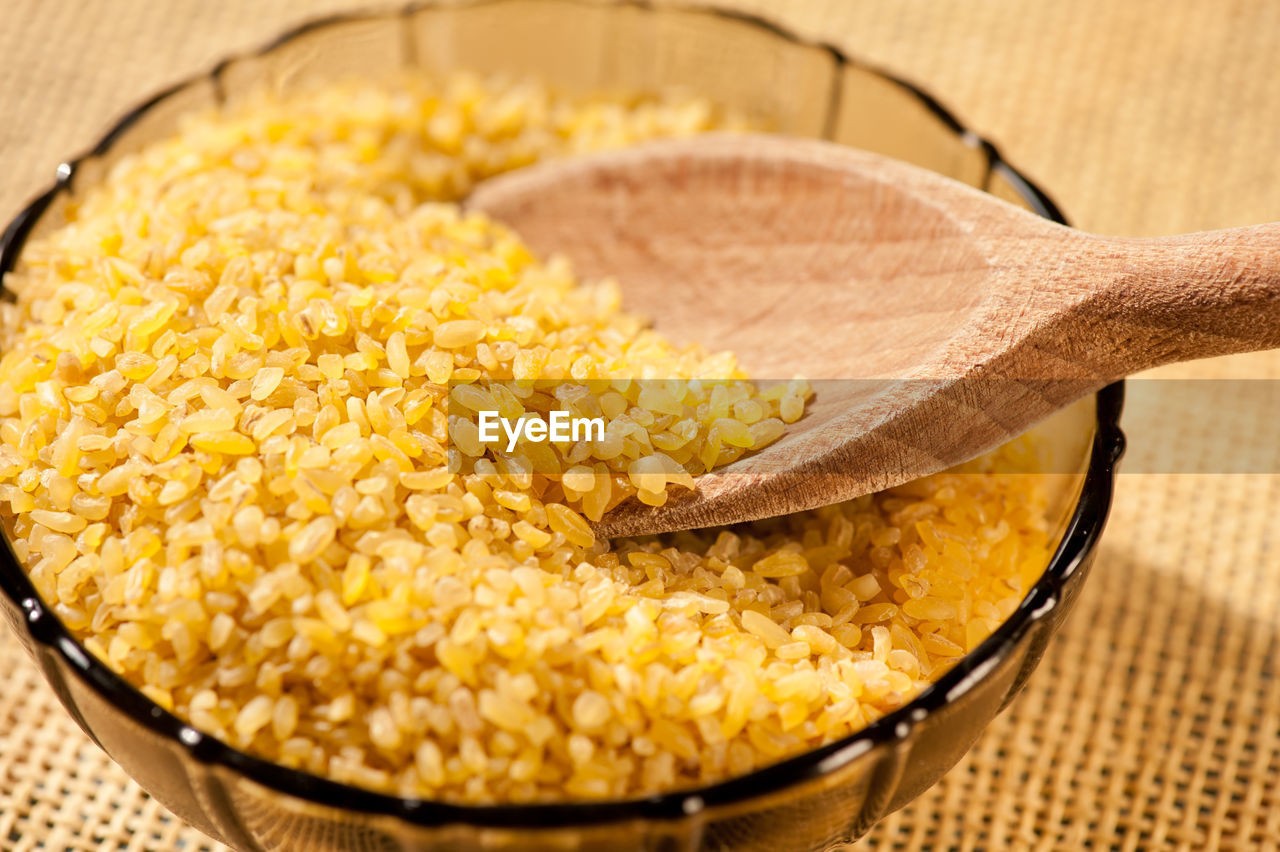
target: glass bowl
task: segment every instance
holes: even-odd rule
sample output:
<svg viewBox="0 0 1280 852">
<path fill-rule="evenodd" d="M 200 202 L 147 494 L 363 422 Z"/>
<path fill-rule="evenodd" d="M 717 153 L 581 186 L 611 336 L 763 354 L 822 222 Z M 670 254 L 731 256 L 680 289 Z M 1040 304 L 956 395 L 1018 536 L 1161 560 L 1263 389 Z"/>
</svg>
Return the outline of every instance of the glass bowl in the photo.
<svg viewBox="0 0 1280 852">
<path fill-rule="evenodd" d="M 507 806 L 470 806 L 395 797 L 348 786 L 263 761 L 200 733 L 146 698 L 85 650 L 38 597 L 5 537 L 0 559 L 3 614 L 78 724 L 147 791 L 181 818 L 235 849 L 322 852 L 496 849 L 812 850 L 848 842 L 938 780 L 1021 688 L 1081 589 L 1106 518 L 1123 439 L 1118 424 L 1123 388 L 1116 383 L 1039 427 L 1061 476 L 1056 505 L 1058 544 L 1047 570 L 1012 616 L 991 637 L 908 705 L 838 742 L 720 784 L 631 800 Z M 435 72 L 459 68 L 536 76 L 569 91 L 691 89 L 787 134 L 824 138 L 885 154 L 935 170 L 1059 222 L 1064 220 L 1052 201 L 1006 163 L 990 143 L 968 130 L 923 91 L 852 60 L 834 47 L 798 38 L 771 21 L 725 10 L 577 0 L 482 0 L 328 18 L 295 29 L 255 53 L 226 59 L 209 73 L 163 91 L 124 117 L 89 153 L 58 168 L 56 183 L 14 219 L 0 240 L 0 275 L 11 270 L 27 237 L 62 223 L 65 204 L 99 179 L 119 157 L 175 130 L 177 117 L 190 110 L 228 104 L 259 85 L 285 91 L 352 74 L 378 75 L 409 66 Z"/>
</svg>

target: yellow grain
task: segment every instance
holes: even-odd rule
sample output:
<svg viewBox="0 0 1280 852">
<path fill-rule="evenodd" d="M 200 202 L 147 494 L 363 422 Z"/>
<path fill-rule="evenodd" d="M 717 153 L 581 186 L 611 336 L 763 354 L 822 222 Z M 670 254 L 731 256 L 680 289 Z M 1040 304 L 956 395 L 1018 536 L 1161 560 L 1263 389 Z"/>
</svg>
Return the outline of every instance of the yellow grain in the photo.
<svg viewBox="0 0 1280 852">
<path fill-rule="evenodd" d="M 983 639 L 1016 607 L 1048 556 L 1042 499 L 1034 478 L 951 472 L 841 505 L 729 530 L 697 531 L 665 540 L 596 541 L 590 524 L 623 499 L 659 504 L 700 475 L 784 437 L 813 394 L 802 380 L 757 388 L 727 355 L 673 345 L 622 309 L 615 285 L 577 281 L 567 263 L 537 258 L 510 230 L 455 205 L 479 180 L 534 159 L 741 124 L 703 100 L 675 95 L 568 99 L 531 81 L 495 82 L 466 76 L 325 87 L 287 101 L 253 97 L 231 114 L 194 117 L 177 136 L 122 159 L 103 183 L 78 197 L 69 226 L 34 237 L 5 284 L 17 299 L 0 303 L 0 499 L 10 509 L 13 541 L 37 588 L 107 663 L 164 708 L 262 757 L 380 790 L 455 801 L 518 801 L 641 796 L 723 779 L 832 741 L 898 707 Z M 610 422 L 604 436 L 491 449 L 464 414 L 490 408 L 512 418 L 572 409 Z"/>
</svg>

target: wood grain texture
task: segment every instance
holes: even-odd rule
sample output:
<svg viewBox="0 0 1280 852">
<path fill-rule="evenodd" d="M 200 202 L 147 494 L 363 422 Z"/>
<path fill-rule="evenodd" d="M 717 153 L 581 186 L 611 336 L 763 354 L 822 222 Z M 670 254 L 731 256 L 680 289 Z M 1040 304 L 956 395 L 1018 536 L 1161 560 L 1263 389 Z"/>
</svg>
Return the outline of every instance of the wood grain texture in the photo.
<svg viewBox="0 0 1280 852">
<path fill-rule="evenodd" d="M 1263 226 L 1160 239 L 1104 238 L 1058 226 L 937 174 L 878 156 L 821 142 L 729 133 L 544 164 L 479 187 L 468 203 L 514 226 L 537 252 L 566 254 L 584 277 L 617 277 L 628 308 L 648 316 L 672 339 L 736 351 L 749 373 L 765 381 L 799 376 L 823 381 L 809 412 L 779 442 L 700 479 L 697 492 L 678 494 L 659 510 L 625 503 L 600 523 L 602 534 L 628 535 L 744 521 L 818 507 L 914 479 L 987 451 L 1075 400 L 1122 376 L 1172 362 L 1280 346 L 1280 226 Z"/>
</svg>

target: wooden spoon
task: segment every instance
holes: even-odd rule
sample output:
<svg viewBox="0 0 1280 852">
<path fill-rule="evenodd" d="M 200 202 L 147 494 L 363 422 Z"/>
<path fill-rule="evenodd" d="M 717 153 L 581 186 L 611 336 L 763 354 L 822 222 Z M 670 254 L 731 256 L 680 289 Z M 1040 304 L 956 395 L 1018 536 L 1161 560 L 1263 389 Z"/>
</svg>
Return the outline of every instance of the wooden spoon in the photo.
<svg viewBox="0 0 1280 852">
<path fill-rule="evenodd" d="M 1118 378 L 1165 363 L 1280 346 L 1280 224 L 1153 239 L 1099 237 L 1054 224 L 938 174 L 879 156 L 824 142 L 759 135 L 708 135 L 546 163 L 483 183 L 467 204 L 511 225 L 537 252 L 566 254 L 583 277 L 614 276 L 621 284 L 626 308 L 654 318 L 656 328 L 674 340 L 733 350 L 752 377 L 781 380 L 800 375 L 812 380 L 817 394 L 807 412 L 779 442 L 699 479 L 696 493 L 676 491 L 662 509 L 628 501 L 608 514 L 596 528 L 604 536 L 644 534 L 751 520 L 823 506 L 892 486 L 974 457 L 1013 437 L 1056 410 Z"/>
</svg>

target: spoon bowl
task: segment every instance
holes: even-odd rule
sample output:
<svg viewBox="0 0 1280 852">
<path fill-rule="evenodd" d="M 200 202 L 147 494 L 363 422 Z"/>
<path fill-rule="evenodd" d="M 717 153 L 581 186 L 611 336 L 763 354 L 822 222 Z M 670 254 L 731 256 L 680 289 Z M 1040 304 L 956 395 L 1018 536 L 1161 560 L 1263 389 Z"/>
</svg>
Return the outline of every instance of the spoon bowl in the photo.
<svg viewBox="0 0 1280 852">
<path fill-rule="evenodd" d="M 1051 223 L 958 182 L 898 161 L 824 142 L 764 135 L 725 134 L 674 140 L 536 166 L 485 183 L 469 198 L 469 205 L 513 226 L 536 252 L 566 254 L 583 278 L 617 277 L 626 308 L 647 316 L 673 341 L 733 350 L 746 370 L 764 383 L 802 375 L 818 390 L 806 414 L 778 442 L 698 479 L 696 491 L 675 494 L 659 509 L 625 501 L 596 526 L 601 536 L 635 535 L 741 522 L 829 505 L 932 473 L 991 450 L 1067 404 L 1127 374 L 1173 361 L 1280 345 L 1280 228 L 1268 226 L 1149 240 L 1097 237 Z"/>
</svg>

